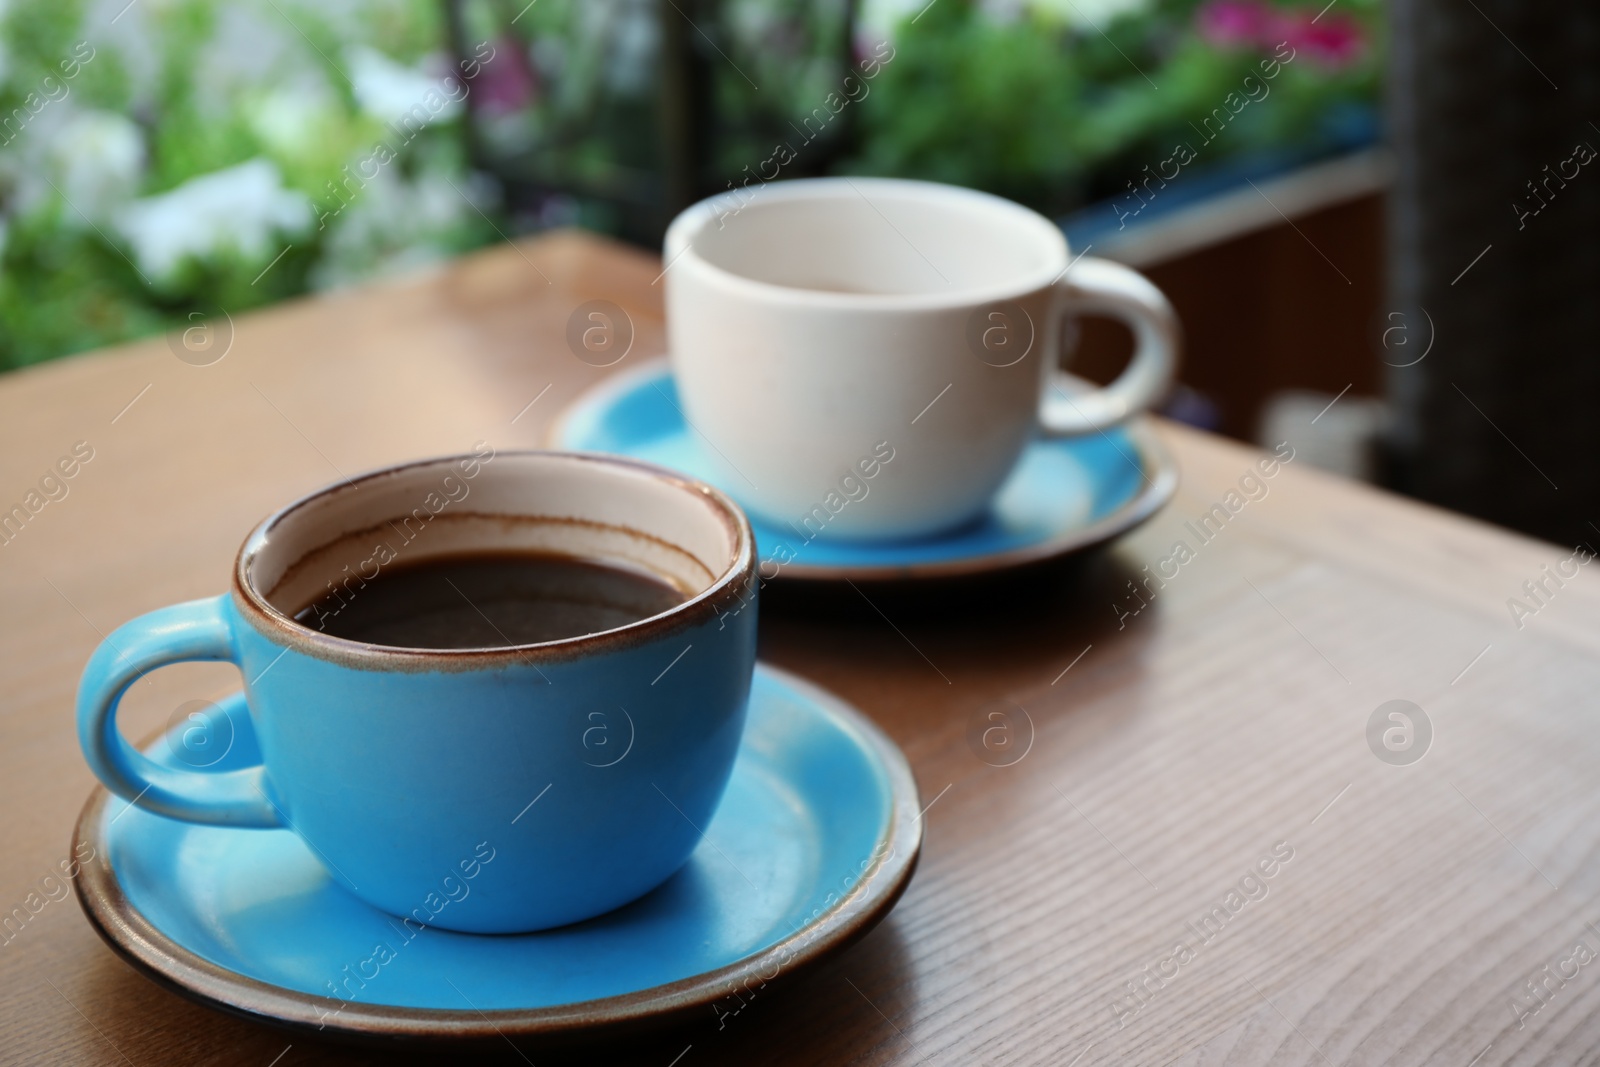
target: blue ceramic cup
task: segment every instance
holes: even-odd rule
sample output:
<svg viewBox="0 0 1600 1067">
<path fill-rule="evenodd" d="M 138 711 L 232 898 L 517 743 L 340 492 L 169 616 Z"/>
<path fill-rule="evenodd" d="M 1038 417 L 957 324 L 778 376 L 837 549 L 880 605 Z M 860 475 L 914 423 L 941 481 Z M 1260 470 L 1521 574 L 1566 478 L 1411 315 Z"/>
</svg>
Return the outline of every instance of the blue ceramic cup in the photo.
<svg viewBox="0 0 1600 1067">
<path fill-rule="evenodd" d="M 80 742 L 90 767 L 110 790 L 149 812 L 204 824 L 293 830 L 349 892 L 409 923 L 484 933 L 533 931 L 581 920 L 626 904 L 661 883 L 687 860 L 720 800 L 739 746 L 755 657 L 755 552 L 750 525 L 735 504 L 714 488 L 646 464 L 600 455 L 495 451 L 484 445 L 472 454 L 396 466 L 321 490 L 268 517 L 244 542 L 226 595 L 162 608 L 121 626 L 94 652 L 81 679 L 77 707 Z M 642 570 L 677 586 L 685 601 L 659 614 L 600 633 L 513 647 L 431 650 L 372 645 L 330 636 L 295 617 L 329 592 L 352 598 L 391 563 L 476 552 L 518 550 L 560 553 Z M 248 722 L 210 721 L 168 734 L 168 752 L 140 753 L 116 729 L 116 708 L 125 691 L 150 669 L 188 660 L 230 660 L 244 676 Z M 180 750 L 187 740 L 260 752 L 259 766 L 215 772 Z"/>
</svg>

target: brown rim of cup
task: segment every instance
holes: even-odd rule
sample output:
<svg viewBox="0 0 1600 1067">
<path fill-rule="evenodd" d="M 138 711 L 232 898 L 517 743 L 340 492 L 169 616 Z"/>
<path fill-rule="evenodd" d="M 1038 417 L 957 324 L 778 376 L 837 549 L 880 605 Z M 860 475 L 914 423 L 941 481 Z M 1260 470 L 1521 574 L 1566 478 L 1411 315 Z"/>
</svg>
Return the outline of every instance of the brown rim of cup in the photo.
<svg viewBox="0 0 1600 1067">
<path fill-rule="evenodd" d="M 272 642 L 347 667 L 393 671 L 465 671 L 531 663 L 565 662 L 640 645 L 716 618 L 756 586 L 756 556 L 753 531 L 745 514 L 726 494 L 706 483 L 650 463 L 610 454 L 540 449 L 513 449 L 496 453 L 501 456 L 545 456 L 635 470 L 709 500 L 735 543 L 734 559 L 703 591 L 656 615 L 602 632 L 529 644 L 465 649 L 426 649 L 385 646 L 336 637 L 308 627 L 271 604 L 252 584 L 247 576 L 265 535 L 292 513 L 315 500 L 406 471 L 472 459 L 470 454 L 439 456 L 379 468 L 319 488 L 276 510 L 250 531 L 236 558 L 231 585 L 232 603 L 247 623 Z M 644 531 L 628 530 L 631 534 L 656 539 Z"/>
</svg>

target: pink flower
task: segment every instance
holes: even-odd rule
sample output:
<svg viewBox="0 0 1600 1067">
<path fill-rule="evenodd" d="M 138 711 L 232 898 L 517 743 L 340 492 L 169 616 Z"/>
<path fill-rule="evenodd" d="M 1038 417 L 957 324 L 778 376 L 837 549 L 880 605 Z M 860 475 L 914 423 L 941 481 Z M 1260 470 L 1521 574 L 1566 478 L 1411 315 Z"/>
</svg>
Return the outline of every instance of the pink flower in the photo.
<svg viewBox="0 0 1600 1067">
<path fill-rule="evenodd" d="M 489 114 L 503 114 L 520 110 L 537 96 L 539 87 L 537 78 L 520 43 L 510 37 L 504 37 L 495 42 L 494 50 L 479 70 L 474 91 L 480 94 L 483 108 Z"/>
<path fill-rule="evenodd" d="M 1210 43 L 1219 47 L 1232 48 L 1258 46 L 1269 36 L 1279 20 L 1270 6 L 1261 0 L 1207 0 L 1196 13 L 1196 23 L 1202 37 Z"/>
<path fill-rule="evenodd" d="M 1343 69 L 1352 65 L 1360 59 L 1366 48 L 1361 26 L 1354 19 L 1339 15 L 1316 18 L 1307 11 L 1302 11 L 1295 19 L 1287 20 L 1282 32 L 1296 52 L 1307 56 L 1317 65 L 1332 69 Z"/>
<path fill-rule="evenodd" d="M 1312 7 L 1286 8 L 1275 7 L 1264 0 L 1208 0 L 1196 12 L 1196 26 L 1203 39 L 1221 49 L 1257 48 L 1270 51 L 1286 41 L 1298 54 L 1305 54 L 1316 64 L 1325 68 L 1342 69 L 1358 61 L 1364 53 L 1366 44 L 1360 24 L 1355 19 L 1342 15 L 1315 14 Z"/>
</svg>

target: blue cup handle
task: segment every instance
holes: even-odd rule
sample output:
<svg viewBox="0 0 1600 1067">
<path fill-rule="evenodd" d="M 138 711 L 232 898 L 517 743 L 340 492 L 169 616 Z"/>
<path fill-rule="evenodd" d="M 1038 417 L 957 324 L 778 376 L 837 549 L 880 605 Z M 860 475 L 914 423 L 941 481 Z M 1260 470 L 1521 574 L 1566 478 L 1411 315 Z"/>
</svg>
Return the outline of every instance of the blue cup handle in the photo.
<svg viewBox="0 0 1600 1067">
<path fill-rule="evenodd" d="M 81 676 L 77 700 L 77 721 L 80 744 L 89 765 L 101 782 L 115 794 L 153 813 L 196 823 L 255 828 L 281 828 L 287 823 L 270 796 L 264 766 L 211 773 L 165 767 L 146 757 L 123 738 L 116 725 L 116 711 L 125 692 L 144 674 L 161 666 L 186 661 L 238 661 L 227 595 L 164 607 L 119 626 L 95 651 Z"/>
</svg>

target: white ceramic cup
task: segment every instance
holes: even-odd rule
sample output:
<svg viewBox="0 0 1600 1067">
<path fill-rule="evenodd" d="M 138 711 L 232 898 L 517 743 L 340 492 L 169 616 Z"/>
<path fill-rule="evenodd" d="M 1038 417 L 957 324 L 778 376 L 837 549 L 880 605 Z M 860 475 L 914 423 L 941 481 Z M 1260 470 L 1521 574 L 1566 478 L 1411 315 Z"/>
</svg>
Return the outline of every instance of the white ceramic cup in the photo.
<svg viewBox="0 0 1600 1067">
<path fill-rule="evenodd" d="M 703 201 L 680 214 L 665 238 L 667 323 L 670 356 L 684 415 L 730 493 L 768 522 L 787 524 L 804 538 L 891 539 L 933 534 L 979 518 L 1035 434 L 1076 435 L 1105 429 L 1157 403 L 1174 378 L 1180 331 L 1172 308 L 1152 282 L 1129 268 L 1098 258 L 1072 258 L 1059 227 L 1023 206 L 985 193 L 933 183 L 895 179 L 825 178 L 777 182 Z M 1130 364 L 1109 387 L 1091 390 L 1057 370 L 1061 321 L 1066 313 L 1103 314 L 1126 322 L 1137 344 Z"/>
</svg>

